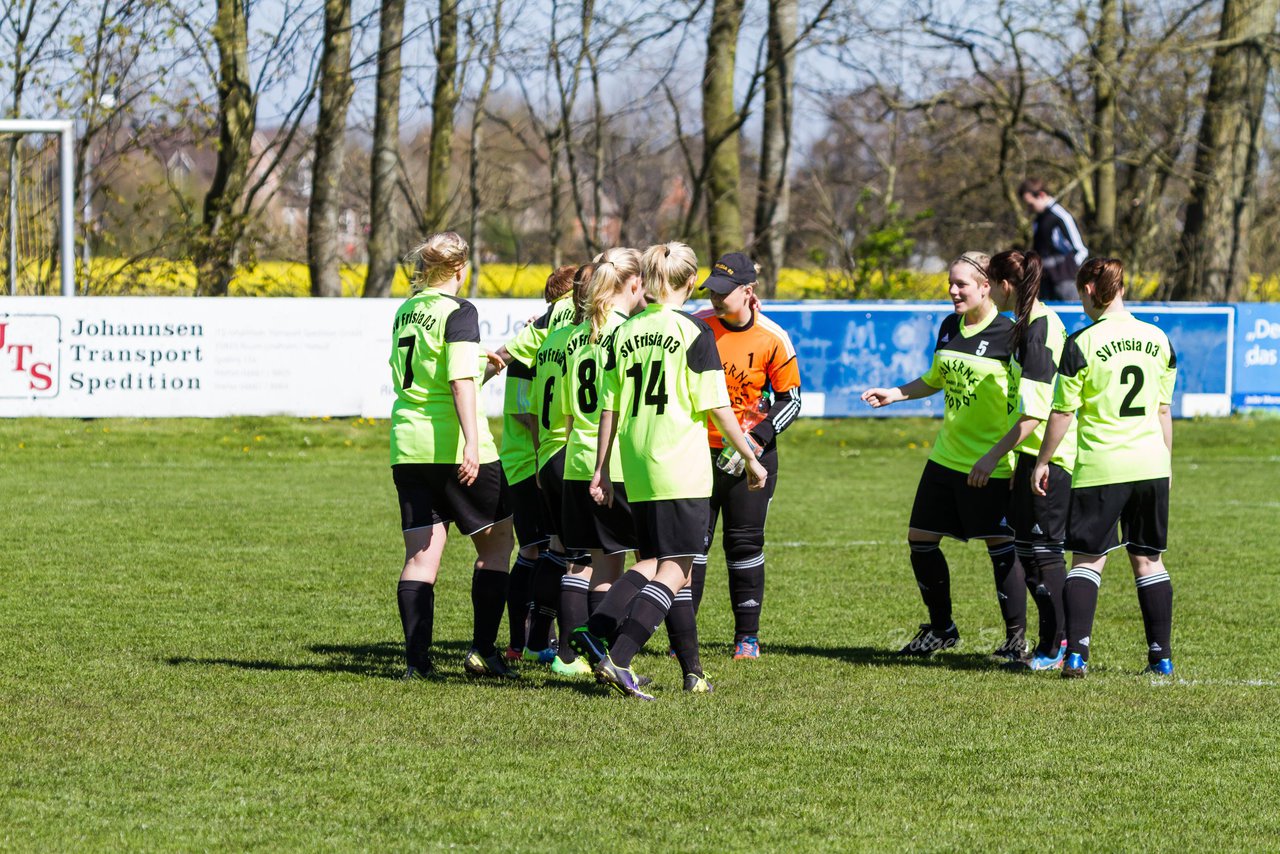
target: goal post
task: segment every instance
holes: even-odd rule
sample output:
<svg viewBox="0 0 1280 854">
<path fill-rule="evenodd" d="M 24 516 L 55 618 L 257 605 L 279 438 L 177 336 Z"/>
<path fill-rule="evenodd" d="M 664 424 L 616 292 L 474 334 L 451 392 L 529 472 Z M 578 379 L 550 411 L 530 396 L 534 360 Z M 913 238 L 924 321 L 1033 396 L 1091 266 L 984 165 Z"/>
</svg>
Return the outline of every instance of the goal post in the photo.
<svg viewBox="0 0 1280 854">
<path fill-rule="evenodd" d="M 57 233 L 60 292 L 62 296 L 75 296 L 74 233 L 74 121 L 69 119 L 0 119 L 0 136 L 35 134 L 53 135 L 59 140 L 57 182 L 59 202 Z M 6 259 L 7 280 L 2 286 L 11 293 L 16 289 L 17 263 L 17 213 L 19 176 L 16 172 L 17 158 L 8 155 L 16 149 L 12 146 L 1 146 L 0 151 L 6 159 L 0 165 L 0 169 L 7 177 L 8 188 L 3 193 L 7 200 L 8 211 L 0 211 L 0 223 L 8 223 L 4 236 L 4 246 L 0 248 Z"/>
</svg>

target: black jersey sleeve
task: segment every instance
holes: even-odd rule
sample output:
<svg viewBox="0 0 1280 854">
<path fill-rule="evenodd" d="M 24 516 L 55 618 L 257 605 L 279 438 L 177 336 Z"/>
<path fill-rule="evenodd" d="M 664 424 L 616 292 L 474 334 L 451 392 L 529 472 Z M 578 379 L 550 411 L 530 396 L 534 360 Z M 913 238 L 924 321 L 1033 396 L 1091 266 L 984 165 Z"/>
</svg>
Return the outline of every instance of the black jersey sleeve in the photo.
<svg viewBox="0 0 1280 854">
<path fill-rule="evenodd" d="M 697 324 L 699 329 L 688 350 L 687 357 L 687 364 L 690 370 L 695 373 L 724 370 L 716 343 L 714 333 L 710 327 L 696 318 L 692 318 Z"/>
<path fill-rule="evenodd" d="M 1058 368 L 1059 373 L 1066 377 L 1076 377 L 1087 365 L 1085 357 L 1078 344 L 1076 335 L 1071 335 L 1065 343 Z"/>
<path fill-rule="evenodd" d="M 1057 366 L 1052 352 L 1048 346 L 1047 339 L 1049 325 L 1047 317 L 1041 316 L 1029 324 L 1019 345 L 1017 359 L 1022 368 L 1022 378 L 1038 382 L 1052 383 L 1057 372 Z"/>
<path fill-rule="evenodd" d="M 801 412 L 801 401 L 800 386 L 776 393 L 769 412 L 765 419 L 750 430 L 751 434 L 766 448 L 776 440 L 776 436 L 787 428 Z"/>
<path fill-rule="evenodd" d="M 480 343 L 480 335 L 477 309 L 471 302 L 464 300 L 458 300 L 459 305 L 449 316 L 446 321 L 444 331 L 444 343 L 463 342 Z"/>
</svg>

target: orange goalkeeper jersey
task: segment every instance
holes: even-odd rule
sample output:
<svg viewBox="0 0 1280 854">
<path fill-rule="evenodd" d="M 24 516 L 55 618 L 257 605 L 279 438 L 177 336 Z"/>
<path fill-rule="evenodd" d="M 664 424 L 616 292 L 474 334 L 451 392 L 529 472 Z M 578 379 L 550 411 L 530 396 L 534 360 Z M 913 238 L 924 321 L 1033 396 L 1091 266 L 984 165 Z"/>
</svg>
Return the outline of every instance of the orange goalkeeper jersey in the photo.
<svg viewBox="0 0 1280 854">
<path fill-rule="evenodd" d="M 742 424 L 745 413 L 758 412 L 761 399 L 800 388 L 800 376 L 795 349 L 787 333 L 776 323 L 758 311 L 744 328 L 736 328 L 725 324 L 709 309 L 696 315 L 713 329 L 734 413 Z M 708 420 L 708 438 L 711 448 L 723 448 L 724 441 L 718 429 Z"/>
</svg>

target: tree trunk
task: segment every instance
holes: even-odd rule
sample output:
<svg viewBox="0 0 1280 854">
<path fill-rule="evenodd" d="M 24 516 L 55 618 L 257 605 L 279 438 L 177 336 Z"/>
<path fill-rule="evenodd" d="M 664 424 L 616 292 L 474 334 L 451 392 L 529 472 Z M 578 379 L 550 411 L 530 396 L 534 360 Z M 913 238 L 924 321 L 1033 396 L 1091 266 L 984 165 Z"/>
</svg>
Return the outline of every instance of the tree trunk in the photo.
<svg viewBox="0 0 1280 854">
<path fill-rule="evenodd" d="M 217 0 L 216 20 L 211 32 L 219 57 L 217 88 L 219 137 L 215 173 L 204 201 L 200 235 L 193 253 L 197 272 L 197 294 L 226 295 L 237 266 L 245 219 L 238 207 L 246 188 L 252 154 L 251 146 L 256 120 L 256 97 L 252 90 L 248 55 L 247 4 L 244 0 Z"/>
<path fill-rule="evenodd" d="M 739 195 L 740 164 L 738 131 L 739 126 L 734 94 L 736 48 L 745 0 L 715 0 L 708 37 L 703 86 L 704 170 L 709 253 L 712 260 L 727 252 L 742 248 L 742 228 Z"/>
<path fill-rule="evenodd" d="M 790 178 L 788 165 L 792 131 L 792 104 L 794 77 L 794 55 L 798 22 L 798 0 L 769 0 L 768 49 L 764 85 L 765 97 L 759 174 L 755 215 L 753 249 L 755 261 L 760 264 L 759 289 L 764 297 L 776 296 L 778 274 L 784 264 L 789 210 Z"/>
<path fill-rule="evenodd" d="M 493 31 L 486 58 L 481 86 L 476 98 L 472 114 L 469 144 L 469 239 L 471 270 L 469 297 L 476 298 L 480 293 L 480 280 L 483 262 L 480 226 L 481 213 L 480 158 L 483 130 L 483 114 L 491 87 L 501 42 L 502 26 L 502 0 L 496 0 L 491 13 Z"/>
<path fill-rule="evenodd" d="M 1269 41 L 1274 38 L 1280 0 L 1224 0 L 1219 41 L 1211 62 L 1210 81 L 1201 125 L 1192 186 L 1185 218 L 1172 297 L 1176 299 L 1231 300 L 1248 276 L 1247 257 L 1266 90 L 1271 63 Z"/>
<path fill-rule="evenodd" d="M 401 252 L 395 223 L 394 212 L 399 164 L 399 119 L 402 70 L 401 59 L 405 5 L 405 0 L 382 0 L 380 7 L 378 60 L 376 76 L 375 111 L 371 161 L 370 234 L 367 247 L 368 265 L 363 295 L 367 297 L 385 297 L 390 295 Z"/>
<path fill-rule="evenodd" d="M 1090 245 L 1094 246 L 1097 254 L 1110 255 L 1115 249 L 1117 181 L 1116 162 L 1116 135 L 1117 95 L 1115 82 L 1118 60 L 1118 41 L 1120 37 L 1120 3 L 1116 0 L 1101 0 L 1099 18 L 1093 41 L 1094 122 L 1092 144 L 1094 199 Z"/>
<path fill-rule="evenodd" d="M 445 230 L 448 222 L 449 194 L 449 178 L 455 110 L 458 99 L 457 78 L 458 18 L 458 0 L 439 0 L 439 28 L 435 56 L 437 64 L 432 107 L 432 123 L 429 143 L 427 191 L 423 228 L 427 234 Z"/>
<path fill-rule="evenodd" d="M 341 297 L 339 212 L 342 204 L 341 182 L 344 163 L 346 118 L 353 87 L 350 63 L 351 33 L 351 0 L 325 0 L 324 42 L 320 64 L 320 102 L 315 139 L 312 188 L 309 210 L 307 245 L 312 297 Z"/>
</svg>

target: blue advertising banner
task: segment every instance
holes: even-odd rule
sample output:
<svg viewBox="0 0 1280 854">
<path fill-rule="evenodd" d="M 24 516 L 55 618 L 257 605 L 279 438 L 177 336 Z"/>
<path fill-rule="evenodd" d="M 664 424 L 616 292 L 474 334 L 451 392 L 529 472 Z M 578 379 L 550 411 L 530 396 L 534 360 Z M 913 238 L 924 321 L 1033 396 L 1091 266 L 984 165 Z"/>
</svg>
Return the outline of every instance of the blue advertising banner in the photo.
<svg viewBox="0 0 1280 854">
<path fill-rule="evenodd" d="M 900 403 L 884 410 L 872 411 L 859 397 L 868 387 L 897 385 L 920 376 L 928 369 L 939 323 L 950 311 L 946 304 L 898 302 L 868 303 L 838 302 L 788 303 L 778 302 L 767 305 L 767 313 L 789 332 L 797 349 L 804 386 L 805 416 L 873 416 L 941 415 L 941 396 Z M 1234 362 L 1235 310 L 1231 305 L 1165 304 L 1130 304 L 1133 314 L 1166 330 L 1178 356 L 1179 375 L 1173 411 L 1179 417 L 1230 413 Z M 1078 305 L 1053 305 L 1070 332 L 1083 327 L 1088 321 Z"/>
<path fill-rule="evenodd" d="M 1234 384 L 1232 394 L 1233 407 L 1241 409 L 1280 409 L 1280 304 L 1252 303 L 1236 303 L 1239 342 L 1236 347 Z"/>
</svg>

